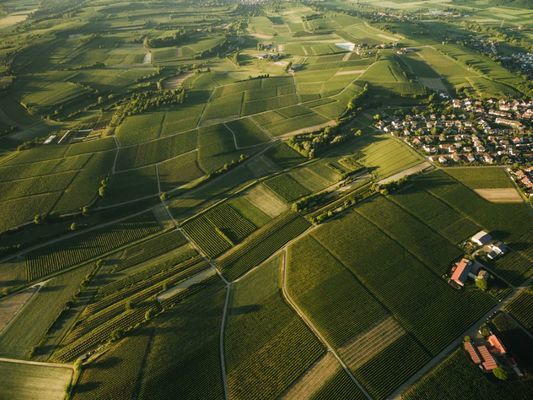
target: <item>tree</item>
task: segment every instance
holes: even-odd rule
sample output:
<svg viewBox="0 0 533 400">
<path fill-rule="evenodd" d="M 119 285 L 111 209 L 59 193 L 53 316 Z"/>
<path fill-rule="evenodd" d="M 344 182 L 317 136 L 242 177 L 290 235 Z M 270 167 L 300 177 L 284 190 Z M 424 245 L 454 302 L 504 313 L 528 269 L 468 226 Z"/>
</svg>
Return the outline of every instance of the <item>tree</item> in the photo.
<svg viewBox="0 0 533 400">
<path fill-rule="evenodd" d="M 504 369 L 500 367 L 497 367 L 492 371 L 494 376 L 498 379 L 504 381 L 508 379 L 508 375 L 506 371 Z"/>
<path fill-rule="evenodd" d="M 70 225 L 69 229 L 71 230 L 69 231 L 73 231 L 77 230 L 78 227 L 77 226 L 76 222 L 72 222 Z"/>
<path fill-rule="evenodd" d="M 486 291 L 488 288 L 488 284 L 486 279 L 481 277 L 475 279 L 475 283 L 478 288 L 483 291 Z"/>
<path fill-rule="evenodd" d="M 89 214 L 89 208 L 88 206 L 84 206 L 83 208 L 82 206 L 82 215 L 84 216 L 88 216 Z"/>
<path fill-rule="evenodd" d="M 98 190 L 98 193 L 101 198 L 103 198 L 105 195 L 106 187 L 104 186 L 100 186 Z"/>
<path fill-rule="evenodd" d="M 43 218 L 42 218 L 41 214 L 36 214 L 33 219 L 34 224 L 38 225 L 42 223 L 43 222 Z"/>
<path fill-rule="evenodd" d="M 160 197 L 160 199 L 161 201 L 165 201 L 167 197 L 166 192 L 162 192 L 159 197 Z"/>
</svg>

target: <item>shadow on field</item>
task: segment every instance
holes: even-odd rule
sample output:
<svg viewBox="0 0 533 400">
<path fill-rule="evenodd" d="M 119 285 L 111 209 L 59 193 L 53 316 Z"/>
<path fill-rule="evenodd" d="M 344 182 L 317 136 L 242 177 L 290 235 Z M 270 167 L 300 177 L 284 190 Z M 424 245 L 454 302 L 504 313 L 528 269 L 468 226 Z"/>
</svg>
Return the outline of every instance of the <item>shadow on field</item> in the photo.
<svg viewBox="0 0 533 400">
<path fill-rule="evenodd" d="M 261 309 L 261 305 L 259 304 L 250 304 L 252 305 L 248 305 L 232 308 L 231 310 L 231 314 L 234 315 L 240 315 L 247 314 L 259 311 Z"/>
</svg>

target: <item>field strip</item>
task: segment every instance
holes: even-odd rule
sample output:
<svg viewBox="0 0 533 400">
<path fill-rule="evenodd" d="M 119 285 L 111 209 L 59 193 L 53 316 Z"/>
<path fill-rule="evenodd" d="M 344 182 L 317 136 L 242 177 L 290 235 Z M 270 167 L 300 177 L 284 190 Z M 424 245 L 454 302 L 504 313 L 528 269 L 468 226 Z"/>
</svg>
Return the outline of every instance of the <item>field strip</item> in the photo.
<svg viewBox="0 0 533 400">
<path fill-rule="evenodd" d="M 419 173 L 433 166 L 427 161 L 418 164 L 412 167 L 406 169 L 388 177 L 378 181 L 378 184 L 386 184 L 390 182 L 396 181 L 404 177 Z"/>
<path fill-rule="evenodd" d="M 8 329 L 11 324 L 22 311 L 32 300 L 39 291 L 46 283 L 45 281 L 20 291 L 4 297 L 0 301 L 0 335 L 6 330 Z"/>
<path fill-rule="evenodd" d="M 139 167 L 132 168 L 122 169 L 117 172 L 113 173 L 119 174 L 132 171 L 137 170 L 141 168 L 157 165 L 165 162 L 179 158 L 179 157 L 187 155 L 196 152 L 198 152 L 198 148 L 195 148 L 195 149 L 188 151 L 184 153 L 181 153 L 175 156 L 153 163 L 146 164 Z"/>
<path fill-rule="evenodd" d="M 396 341 L 406 333 L 393 316 L 389 316 L 370 329 L 354 338 L 338 349 L 339 354 L 341 355 L 350 369 L 354 370 L 363 365 Z"/>
<path fill-rule="evenodd" d="M 361 74 L 365 72 L 367 70 L 346 70 L 344 71 L 337 71 L 335 75 L 333 76 L 339 76 L 357 74 Z"/>
<path fill-rule="evenodd" d="M 72 369 L 73 367 L 71 364 L 57 363 L 41 362 L 16 359 L 4 358 L 0 357 L 0 362 L 6 363 L 10 363 L 21 364 L 39 366 L 48 367 L 61 368 Z"/>
<path fill-rule="evenodd" d="M 298 135 L 304 133 L 312 132 L 326 127 L 332 127 L 337 125 L 337 121 L 333 120 L 330 120 L 330 121 L 320 124 L 308 127 L 303 128 L 280 135 L 279 138 L 283 139 Z"/>
<path fill-rule="evenodd" d="M 322 386 L 340 370 L 340 366 L 332 352 L 328 351 L 312 366 L 306 371 L 291 385 L 286 393 L 280 397 L 280 399 L 287 400 L 291 400 L 310 399 L 320 390 Z"/>
<path fill-rule="evenodd" d="M 351 52 L 347 53 L 346 53 L 343 58 L 342 60 L 343 62 L 348 61 L 353 53 Z"/>
<path fill-rule="evenodd" d="M 157 301 L 161 302 L 168 299 L 173 297 L 178 294 L 184 291 L 194 285 L 202 282 L 215 275 L 216 275 L 216 270 L 213 266 L 208 266 L 208 268 L 198 273 L 170 288 L 166 291 L 160 294 L 156 297 Z"/>
<path fill-rule="evenodd" d="M 283 252 L 282 275 L 282 294 L 287 303 L 296 313 L 314 334 L 326 347 L 334 356 L 353 382 L 357 385 L 367 399 L 372 400 L 372 398 L 363 386 L 359 383 L 350 370 L 325 338 L 296 304 L 289 295 L 286 284 L 287 280 L 287 270 L 286 266 L 287 258 L 287 247 L 286 245 Z"/>
<path fill-rule="evenodd" d="M 495 203 L 521 203 L 523 200 L 515 188 L 496 188 L 478 189 L 474 189 L 475 192 L 486 200 Z"/>
</svg>

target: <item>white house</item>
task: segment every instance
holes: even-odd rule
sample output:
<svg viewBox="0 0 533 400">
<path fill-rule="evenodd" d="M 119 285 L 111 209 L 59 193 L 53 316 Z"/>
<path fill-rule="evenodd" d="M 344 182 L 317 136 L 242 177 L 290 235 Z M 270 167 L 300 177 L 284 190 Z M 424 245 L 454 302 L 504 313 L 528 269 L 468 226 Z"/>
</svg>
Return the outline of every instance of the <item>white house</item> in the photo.
<svg viewBox="0 0 533 400">
<path fill-rule="evenodd" d="M 492 240 L 492 238 L 488 233 L 484 231 L 481 231 L 472 236 L 471 241 L 476 244 L 480 246 L 482 246 L 488 243 Z"/>
</svg>

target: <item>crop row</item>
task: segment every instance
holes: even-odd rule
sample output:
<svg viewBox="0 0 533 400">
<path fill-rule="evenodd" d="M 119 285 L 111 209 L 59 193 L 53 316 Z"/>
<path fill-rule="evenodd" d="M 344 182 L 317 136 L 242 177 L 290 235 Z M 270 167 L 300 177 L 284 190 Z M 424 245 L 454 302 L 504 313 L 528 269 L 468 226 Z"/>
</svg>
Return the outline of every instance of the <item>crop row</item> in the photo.
<svg viewBox="0 0 533 400">
<path fill-rule="evenodd" d="M 318 392 L 313 395 L 312 400 L 327 400 L 332 399 L 355 400 L 366 400 L 366 397 L 356 384 L 352 381 L 347 373 L 344 370 L 340 369 L 332 378 L 328 380 Z"/>
<path fill-rule="evenodd" d="M 197 271 L 199 267 L 205 265 L 198 260 L 198 258 L 194 258 L 163 272 L 144 280 L 136 283 L 119 292 L 114 292 L 87 306 L 85 313 L 88 314 L 93 314 L 123 299 L 143 290 L 150 288 L 155 285 L 160 284 L 166 279 L 177 276 L 187 276 L 192 271 Z"/>
<path fill-rule="evenodd" d="M 171 258 L 153 264 L 134 274 L 129 275 L 124 278 L 109 283 L 100 287 L 98 294 L 102 297 L 124 289 L 137 283 L 169 269 L 174 269 L 174 267 L 197 256 L 197 252 L 192 249 L 184 249 L 184 251 L 177 254 Z M 179 266 L 182 268 L 185 264 L 184 264 Z"/>
<path fill-rule="evenodd" d="M 223 236 L 217 232 L 215 227 L 209 222 L 205 216 L 201 216 L 189 222 L 183 226 L 184 230 L 201 249 L 206 253 L 208 257 L 214 257 L 229 249 L 233 245 L 227 237 Z"/>
<path fill-rule="evenodd" d="M 107 227 L 75 236 L 48 247 L 39 249 L 31 252 L 26 256 L 27 279 L 31 281 L 80 263 L 152 234 L 160 230 L 161 226 L 155 219 L 153 213 L 149 212 L 117 223 Z"/>
<path fill-rule="evenodd" d="M 98 345 L 107 341 L 111 338 L 113 331 L 126 331 L 145 321 L 145 316 L 148 311 L 157 309 L 157 305 L 153 304 L 147 304 L 120 315 L 104 323 L 97 326 L 88 334 L 81 337 L 58 350 L 53 356 L 56 361 L 63 362 L 68 362 L 76 359 Z"/>
<path fill-rule="evenodd" d="M 426 225 L 405 212 L 401 208 L 385 198 L 380 196 L 376 200 L 364 204 L 357 208 L 358 211 L 415 255 L 438 274 L 441 275 L 449 269 L 450 262 L 461 255 L 461 250 L 439 234 L 432 230 Z"/>
<path fill-rule="evenodd" d="M 310 224 L 303 218 L 295 214 L 289 213 L 276 220 L 262 231 L 256 236 L 252 238 L 240 248 L 218 261 L 222 270 L 230 279 L 234 279 L 243 274 L 254 266 L 259 264 L 265 260 L 276 251 L 309 228 Z"/>
<path fill-rule="evenodd" d="M 354 374 L 358 380 L 362 383 L 373 398 L 377 400 L 384 399 L 397 387 L 402 384 L 405 380 L 427 363 L 431 358 L 417 342 L 407 335 L 404 335 L 384 350 L 361 367 L 355 370 Z"/>
<path fill-rule="evenodd" d="M 224 232 L 227 237 L 235 244 L 241 241 L 256 229 L 256 226 L 251 222 L 242 216 L 232 207 L 229 204 L 225 203 L 206 213 L 206 217 L 213 226 Z"/>
<path fill-rule="evenodd" d="M 125 269 L 168 252 L 187 243 L 186 239 L 181 232 L 177 230 L 173 230 L 162 234 L 141 243 L 131 246 L 126 249 L 115 270 L 118 271 Z"/>
<path fill-rule="evenodd" d="M 132 307 L 143 302 L 170 286 L 178 282 L 186 279 L 190 276 L 200 271 L 205 267 L 205 263 L 200 263 L 186 271 L 181 271 L 165 279 L 160 278 L 158 281 L 152 280 L 146 284 L 151 285 L 126 297 L 122 292 L 123 297 L 110 304 L 105 308 L 101 308 L 96 312 L 80 322 L 69 334 L 67 339 L 71 342 L 88 333 L 104 322 L 123 312 L 127 312 L 128 307 Z M 116 296 L 109 296 L 114 299 Z M 109 298 L 106 302 L 109 303 Z"/>
<path fill-rule="evenodd" d="M 308 195 L 310 191 L 295 180 L 290 176 L 286 174 L 282 174 L 264 181 L 265 185 L 281 197 L 288 202 L 294 201 L 301 197 Z"/>
<path fill-rule="evenodd" d="M 533 293 L 529 291 L 524 291 L 518 295 L 515 299 L 507 305 L 507 309 L 515 319 L 523 325 L 527 329 L 531 332 L 533 332 Z"/>
</svg>

